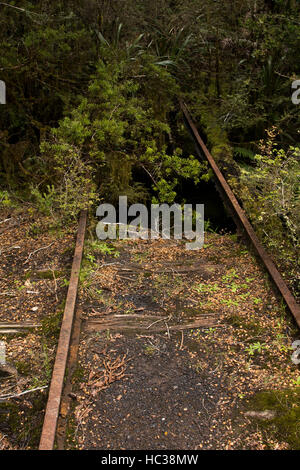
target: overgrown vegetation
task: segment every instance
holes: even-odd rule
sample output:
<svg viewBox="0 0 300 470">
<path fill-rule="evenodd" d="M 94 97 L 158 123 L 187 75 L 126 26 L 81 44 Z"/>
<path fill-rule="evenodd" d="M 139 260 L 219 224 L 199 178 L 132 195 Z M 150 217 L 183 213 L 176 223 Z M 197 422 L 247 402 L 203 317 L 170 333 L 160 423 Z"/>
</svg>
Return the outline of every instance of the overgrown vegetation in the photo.
<svg viewBox="0 0 300 470">
<path fill-rule="evenodd" d="M 75 219 L 81 207 L 92 207 L 100 201 L 115 202 L 119 195 L 128 195 L 129 202 L 144 201 L 181 202 L 189 196 L 181 193 L 182 180 L 208 180 L 211 176 L 204 165 L 182 150 L 187 149 L 188 138 L 178 111 L 177 96 L 185 98 L 213 154 L 242 203 L 263 242 L 269 246 L 283 269 L 289 273 L 295 293 L 297 288 L 295 280 L 299 262 L 299 107 L 291 103 L 291 83 L 300 75 L 299 22 L 299 4 L 294 0 L 236 0 L 232 2 L 201 0 L 163 0 L 147 1 L 70 0 L 50 3 L 44 0 L 0 3 L 1 48 L 0 79 L 5 81 L 7 90 L 7 105 L 1 106 L 0 125 L 0 204 L 8 210 L 14 206 L 16 192 L 20 201 L 25 199 L 56 221 Z"/>
<path fill-rule="evenodd" d="M 299 241 L 300 219 L 300 187 L 299 183 L 300 171 L 299 159 L 300 155 L 300 148 L 291 146 L 286 151 L 277 144 L 274 140 L 276 134 L 269 132 L 269 139 L 261 145 L 261 153 L 254 157 L 255 167 L 246 166 L 242 169 L 241 178 L 241 185 L 242 191 L 240 195 L 246 210 L 255 225 L 257 233 L 273 253 L 277 253 L 277 257 L 283 269 L 289 267 L 290 274 L 295 290 L 299 289 L 299 279 L 297 275 L 299 267 Z"/>
</svg>

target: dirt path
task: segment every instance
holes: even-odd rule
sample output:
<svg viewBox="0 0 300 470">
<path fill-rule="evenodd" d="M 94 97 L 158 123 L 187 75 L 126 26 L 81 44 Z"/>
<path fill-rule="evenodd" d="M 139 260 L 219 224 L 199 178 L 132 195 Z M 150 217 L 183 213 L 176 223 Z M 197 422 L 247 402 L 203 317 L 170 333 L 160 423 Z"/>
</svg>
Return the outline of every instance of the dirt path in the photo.
<svg viewBox="0 0 300 470">
<path fill-rule="evenodd" d="M 106 244 L 87 242 L 81 277 L 80 308 L 82 325 L 78 368 L 73 377 L 73 408 L 68 427 L 67 448 L 94 449 L 275 449 L 296 448 L 300 441 L 297 425 L 299 406 L 298 368 L 292 363 L 290 347 L 297 333 L 269 285 L 266 277 L 244 245 L 237 242 L 234 236 L 207 234 L 204 248 L 200 251 L 186 251 L 183 242 L 163 241 L 129 241 Z M 267 420 L 260 412 L 270 410 Z M 291 407 L 295 415 L 289 416 Z"/>
</svg>

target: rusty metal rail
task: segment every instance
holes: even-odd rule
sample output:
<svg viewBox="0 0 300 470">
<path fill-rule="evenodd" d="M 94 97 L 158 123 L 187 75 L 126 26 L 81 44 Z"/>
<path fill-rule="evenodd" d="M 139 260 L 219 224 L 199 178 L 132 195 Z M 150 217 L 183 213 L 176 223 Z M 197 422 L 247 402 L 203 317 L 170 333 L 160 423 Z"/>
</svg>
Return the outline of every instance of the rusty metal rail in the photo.
<svg viewBox="0 0 300 470">
<path fill-rule="evenodd" d="M 260 258 L 286 303 L 295 320 L 300 328 L 300 307 L 275 265 L 271 258 L 260 242 L 244 212 L 237 200 L 232 191 L 200 136 L 195 125 L 192 120 L 186 105 L 182 102 L 180 102 L 181 109 L 184 115 L 186 124 L 199 150 L 203 152 L 213 172 L 219 186 L 229 206 L 232 210 L 235 217 L 234 218 L 245 232 L 247 236 Z"/>
<path fill-rule="evenodd" d="M 42 432 L 40 441 L 39 450 L 52 450 L 54 446 L 55 438 L 60 406 L 67 361 L 68 357 L 70 341 L 74 316 L 80 269 L 83 251 L 84 241 L 87 219 L 87 211 L 82 211 L 80 215 L 77 237 L 72 267 L 70 280 L 61 328 L 53 371 L 45 414 Z"/>
<path fill-rule="evenodd" d="M 39 450 L 52 450 L 54 446 L 61 402 L 72 331 L 75 314 L 75 309 L 80 269 L 83 252 L 84 240 L 87 221 L 87 211 L 82 211 L 80 215 L 77 237 L 72 267 L 70 280 L 62 322 L 56 355 L 49 392 L 39 447 Z M 256 236 L 254 230 L 213 158 L 200 136 L 193 122 L 185 104 L 181 102 L 180 105 L 183 112 L 186 124 L 197 146 L 198 150 L 203 152 L 215 176 L 217 183 L 223 194 L 231 210 L 238 225 L 242 227 L 255 249 L 295 319 L 300 328 L 300 308 L 272 260 Z"/>
</svg>

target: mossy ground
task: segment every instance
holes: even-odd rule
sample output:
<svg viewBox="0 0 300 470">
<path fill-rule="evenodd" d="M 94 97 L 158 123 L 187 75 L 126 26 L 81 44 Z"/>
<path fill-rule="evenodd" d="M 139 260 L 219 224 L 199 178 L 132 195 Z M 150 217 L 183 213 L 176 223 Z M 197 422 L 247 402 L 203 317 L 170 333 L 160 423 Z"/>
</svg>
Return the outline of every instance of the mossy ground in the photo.
<svg viewBox="0 0 300 470">
<path fill-rule="evenodd" d="M 255 422 L 251 424 L 262 431 L 264 436 L 269 436 L 266 440 L 266 446 L 270 439 L 270 435 L 274 437 L 274 440 L 287 443 L 289 448 L 295 450 L 300 450 L 300 387 L 284 390 L 270 390 L 258 392 L 248 399 L 245 406 L 250 410 L 257 411 L 271 410 L 276 412 L 274 419 L 262 421 L 263 420 L 254 420 Z"/>
<path fill-rule="evenodd" d="M 9 437 L 10 445 L 15 449 L 37 449 L 39 443 L 42 426 L 47 394 L 44 392 L 36 392 L 30 397 L 30 401 L 26 400 L 20 403 L 20 401 L 17 402 L 11 401 L 0 403 L 0 432 Z"/>
</svg>

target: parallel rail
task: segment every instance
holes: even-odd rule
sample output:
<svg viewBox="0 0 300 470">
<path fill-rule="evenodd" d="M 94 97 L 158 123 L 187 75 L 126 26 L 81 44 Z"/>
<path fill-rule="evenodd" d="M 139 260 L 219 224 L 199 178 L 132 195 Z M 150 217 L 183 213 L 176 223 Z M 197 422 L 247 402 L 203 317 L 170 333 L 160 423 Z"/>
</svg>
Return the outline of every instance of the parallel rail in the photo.
<svg viewBox="0 0 300 470">
<path fill-rule="evenodd" d="M 77 293 L 87 220 L 87 211 L 82 211 L 80 215 L 77 237 L 69 286 L 66 301 L 52 376 L 41 436 L 39 450 L 52 450 L 54 447 L 63 389 L 72 331 L 74 321 Z M 235 221 L 242 227 L 252 244 L 286 303 L 294 318 L 300 328 L 300 308 L 272 260 L 258 239 L 251 225 L 216 163 L 200 136 L 185 104 L 181 102 L 180 105 L 188 128 L 200 153 L 202 151 L 210 166 L 216 179 L 217 184 L 225 198 L 234 216 Z"/>
<path fill-rule="evenodd" d="M 273 261 L 260 242 L 244 212 L 233 193 L 209 151 L 201 138 L 185 104 L 180 101 L 180 106 L 184 116 L 186 124 L 199 150 L 202 151 L 210 166 L 226 200 L 232 210 L 236 220 L 243 229 L 257 253 L 287 305 L 297 324 L 300 328 L 300 306 L 289 289 L 286 283 L 277 269 Z"/>
<path fill-rule="evenodd" d="M 61 326 L 60 333 L 56 355 L 48 397 L 41 437 L 39 446 L 39 450 L 52 450 L 54 446 L 57 425 L 61 401 L 64 380 L 66 369 L 75 309 L 80 269 L 83 251 L 85 234 L 87 219 L 87 211 L 82 211 L 80 216 L 76 243 L 70 279 L 63 318 Z"/>
</svg>

